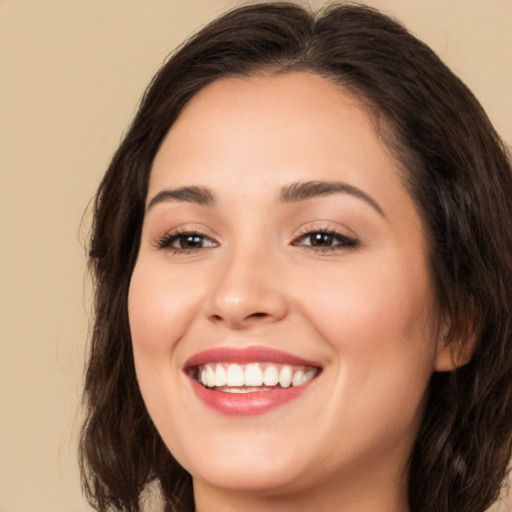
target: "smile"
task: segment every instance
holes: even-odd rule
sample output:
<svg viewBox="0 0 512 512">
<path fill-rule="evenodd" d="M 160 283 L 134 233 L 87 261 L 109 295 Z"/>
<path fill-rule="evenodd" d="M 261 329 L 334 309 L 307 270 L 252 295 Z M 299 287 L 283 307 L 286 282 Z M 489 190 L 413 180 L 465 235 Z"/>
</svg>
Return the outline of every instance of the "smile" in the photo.
<svg viewBox="0 0 512 512">
<path fill-rule="evenodd" d="M 208 363 L 198 367 L 196 380 L 204 386 L 221 392 L 242 393 L 247 393 L 278 388 L 296 387 L 304 384 L 314 378 L 319 369 L 308 366 L 297 366 L 258 362 L 243 365 L 234 363 Z"/>
<path fill-rule="evenodd" d="M 273 349 L 253 347 L 242 349 L 224 347 L 206 351 L 193 357 L 187 362 L 185 373 L 190 377 L 193 390 L 203 403 L 218 413 L 233 415 L 249 415 L 262 413 L 279 406 L 301 395 L 321 372 L 321 367 L 317 364 Z"/>
</svg>

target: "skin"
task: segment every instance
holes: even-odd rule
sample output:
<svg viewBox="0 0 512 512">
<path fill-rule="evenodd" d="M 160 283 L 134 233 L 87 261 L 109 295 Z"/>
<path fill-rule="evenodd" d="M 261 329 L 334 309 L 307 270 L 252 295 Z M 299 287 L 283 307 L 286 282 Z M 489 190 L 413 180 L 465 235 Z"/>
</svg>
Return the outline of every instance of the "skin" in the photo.
<svg viewBox="0 0 512 512">
<path fill-rule="evenodd" d="M 197 511 L 327 511 L 360 512 L 407 511 L 405 490 L 407 463 L 422 415 L 425 393 L 431 373 L 450 364 L 448 349 L 434 337 L 435 306 L 426 261 L 426 243 L 419 215 L 400 178 L 401 169 L 375 131 L 372 119 L 353 97 L 325 79 L 310 73 L 220 79 L 199 92 L 188 104 L 163 141 L 152 168 L 140 249 L 129 290 L 129 314 L 137 376 L 149 412 L 167 447 L 193 477 Z M 197 398 L 183 369 L 188 358 L 211 347 L 271 347 L 318 363 L 323 370 L 300 397 L 263 414 L 232 417 L 210 409 Z M 283 203 L 281 188 L 304 181 L 343 182 L 367 195 L 367 199 L 344 191 Z M 216 201 L 211 206 L 162 196 L 162 191 L 186 186 L 208 187 Z M 336 232 L 357 242 L 351 245 L 335 236 L 323 247 L 313 247 L 311 233 Z M 159 242 L 176 233 L 198 233 L 197 246 L 190 249 L 184 236 L 161 248 Z"/>
</svg>

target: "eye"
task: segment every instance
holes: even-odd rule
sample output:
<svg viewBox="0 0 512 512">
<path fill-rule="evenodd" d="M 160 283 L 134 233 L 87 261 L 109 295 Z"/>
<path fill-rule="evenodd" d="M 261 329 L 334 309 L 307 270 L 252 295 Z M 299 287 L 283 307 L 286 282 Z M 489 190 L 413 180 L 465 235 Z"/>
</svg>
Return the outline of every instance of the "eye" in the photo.
<svg viewBox="0 0 512 512">
<path fill-rule="evenodd" d="M 355 239 L 338 232 L 330 230 L 316 230 L 304 232 L 291 244 L 297 246 L 302 246 L 322 252 L 349 249 L 358 247 L 359 242 Z"/>
<path fill-rule="evenodd" d="M 202 233 L 194 232 L 174 232 L 163 236 L 158 242 L 158 247 L 161 249 L 170 249 L 176 253 L 183 253 L 192 252 L 206 248 L 214 247 L 218 246 L 218 243 Z"/>
</svg>

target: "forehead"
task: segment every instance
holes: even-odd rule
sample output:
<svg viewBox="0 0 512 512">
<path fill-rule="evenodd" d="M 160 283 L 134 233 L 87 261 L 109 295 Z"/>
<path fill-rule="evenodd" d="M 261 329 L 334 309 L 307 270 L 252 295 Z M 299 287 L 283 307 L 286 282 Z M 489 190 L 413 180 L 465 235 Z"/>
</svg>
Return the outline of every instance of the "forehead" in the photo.
<svg viewBox="0 0 512 512">
<path fill-rule="evenodd" d="M 242 195 L 249 185 L 253 190 L 264 185 L 282 187 L 292 182 L 308 180 L 341 180 L 377 196 L 387 192 L 395 202 L 411 202 L 400 180 L 401 167 L 392 156 L 377 132 L 374 120 L 360 102 L 338 85 L 316 74 L 303 72 L 294 72 L 275 75 L 220 79 L 207 86 L 192 98 L 168 133 L 154 161 L 150 181 L 149 196 L 164 188 L 197 185 L 218 189 L 228 194 Z"/>
<path fill-rule="evenodd" d="M 358 101 L 339 86 L 313 73 L 296 72 L 279 75 L 220 79 L 205 87 L 190 100 L 168 133 L 154 161 L 153 171 L 161 170 L 161 164 L 187 160 L 191 163 L 208 154 L 218 159 L 234 157 L 236 147 L 242 160 L 257 151 L 262 161 L 267 155 L 267 165 L 275 166 L 282 165 L 284 161 L 302 161 L 305 165 L 313 161 L 318 164 L 320 159 L 339 159 L 341 153 L 348 165 L 356 147 L 364 154 L 385 160 L 395 168 L 399 165 L 392 158 L 376 132 L 373 120 Z M 338 146 L 338 155 L 332 150 Z"/>
</svg>

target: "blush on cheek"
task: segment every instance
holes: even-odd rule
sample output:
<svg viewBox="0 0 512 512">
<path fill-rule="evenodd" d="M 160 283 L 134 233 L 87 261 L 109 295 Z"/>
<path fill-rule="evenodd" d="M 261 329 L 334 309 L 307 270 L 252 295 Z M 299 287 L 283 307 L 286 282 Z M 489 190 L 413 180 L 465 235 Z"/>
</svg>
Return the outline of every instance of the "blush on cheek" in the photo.
<svg viewBox="0 0 512 512">
<path fill-rule="evenodd" d="M 131 280 L 128 298 L 128 311 L 130 328 L 133 344 L 143 346 L 145 350 L 152 352 L 161 352 L 169 350 L 174 341 L 178 339 L 186 327 L 186 323 L 188 316 L 188 308 L 185 302 L 176 294 L 170 294 L 167 286 L 160 281 L 156 280 L 154 276 L 155 272 L 146 276 L 143 272 L 136 267 Z"/>
<path fill-rule="evenodd" d="M 429 283 L 424 275 L 406 275 L 398 282 L 389 276 L 402 275 L 389 263 L 389 273 L 384 274 L 377 269 L 369 268 L 364 279 L 348 270 L 338 282 L 331 276 L 330 280 L 317 278 L 309 288 L 310 301 L 307 309 L 321 334 L 346 355 L 351 352 L 355 354 L 376 353 L 387 351 L 402 351 L 406 354 L 417 351 L 418 357 L 432 345 L 431 335 L 425 327 L 431 322 L 432 312 Z M 410 286 L 414 279 L 416 285 Z"/>
</svg>

